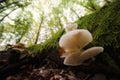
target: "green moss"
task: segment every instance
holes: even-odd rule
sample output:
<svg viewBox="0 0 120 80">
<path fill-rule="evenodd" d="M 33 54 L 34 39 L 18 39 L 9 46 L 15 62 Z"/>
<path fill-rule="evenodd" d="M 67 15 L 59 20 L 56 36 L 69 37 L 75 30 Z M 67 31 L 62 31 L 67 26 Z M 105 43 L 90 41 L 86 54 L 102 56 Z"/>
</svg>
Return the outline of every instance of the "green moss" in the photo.
<svg viewBox="0 0 120 80">
<path fill-rule="evenodd" d="M 116 49 L 116 48 L 120 48 L 120 42 L 119 44 L 120 39 L 119 34 L 120 36 L 120 5 L 119 7 L 120 3 L 120 2 L 114 2 L 108 5 L 106 5 L 97 12 L 91 14 L 83 17 L 78 20 L 77 22 L 79 26 L 79 28 L 84 28 L 90 30 L 90 32 L 92 32 L 94 39 L 93 43 L 95 44 L 93 45 L 107 46 L 111 46 Z"/>
<path fill-rule="evenodd" d="M 51 50 L 55 50 L 58 49 L 59 46 L 58 43 L 60 36 L 63 34 L 64 30 L 59 30 L 59 31 L 55 33 L 52 37 L 48 39 L 44 42 L 43 43 L 34 45 L 29 47 L 28 49 L 34 53 L 35 55 L 40 53 L 47 52 Z"/>
<path fill-rule="evenodd" d="M 98 60 L 99 61 L 105 64 L 106 63 L 114 69 L 112 70 L 114 70 L 120 73 L 120 67 L 119 69 L 120 65 L 120 5 L 119 7 L 120 3 L 119 1 L 115 1 L 117 2 L 113 2 L 108 5 L 106 5 L 100 9 L 100 10 L 96 12 L 83 17 L 78 20 L 77 22 L 79 26 L 79 28 L 81 28 L 88 29 L 92 34 L 94 39 L 92 43 L 88 45 L 97 46 L 103 46 L 104 48 L 104 53 L 99 56 L 98 57 L 96 61 Z"/>
</svg>

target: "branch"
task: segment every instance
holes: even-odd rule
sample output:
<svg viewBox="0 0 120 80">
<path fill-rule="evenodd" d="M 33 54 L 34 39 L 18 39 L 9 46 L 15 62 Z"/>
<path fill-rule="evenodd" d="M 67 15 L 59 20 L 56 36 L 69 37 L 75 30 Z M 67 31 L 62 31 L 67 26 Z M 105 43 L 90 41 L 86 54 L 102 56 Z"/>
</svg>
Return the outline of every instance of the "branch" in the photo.
<svg viewBox="0 0 120 80">
<path fill-rule="evenodd" d="M 96 9 L 92 1 L 90 0 L 88 0 L 90 4 L 89 6 L 87 5 L 82 5 L 82 6 L 91 11 L 96 11 Z"/>
<path fill-rule="evenodd" d="M 41 20 L 38 30 L 36 37 L 35 44 L 37 44 L 39 38 L 40 30 L 41 26 L 43 22 L 43 14 Z"/>
<path fill-rule="evenodd" d="M 63 27 L 63 25 L 62 25 L 60 17 L 58 18 L 59 20 L 60 29 L 64 28 Z"/>
<path fill-rule="evenodd" d="M 93 9 L 87 6 L 83 5 L 82 6 L 89 10 L 93 11 Z"/>
<path fill-rule="evenodd" d="M 1 22 L 8 16 L 14 11 L 19 8 L 14 8 L 16 9 L 11 10 L 9 13 L 2 17 L 4 18 L 0 19 L 0 23 Z"/>
<path fill-rule="evenodd" d="M 109 0 L 105 0 L 105 2 L 109 4 L 110 3 L 112 2 Z"/>
<path fill-rule="evenodd" d="M 24 34 L 25 34 L 27 30 L 24 30 L 26 31 L 22 33 L 20 37 L 20 38 L 17 39 L 16 43 L 19 43 L 24 36 Z"/>
<path fill-rule="evenodd" d="M 77 13 L 72 7 L 71 10 L 75 13 L 79 20 L 80 17 Z"/>
<path fill-rule="evenodd" d="M 0 39 L 2 37 L 3 29 L 4 31 L 4 26 L 1 26 L 0 33 Z"/>
<path fill-rule="evenodd" d="M 13 4 L 17 4 L 19 2 L 17 1 L 18 2 L 13 2 L 1 7 L 0 8 L 1 9 L 5 8 L 3 7 L 8 7 L 12 5 Z"/>
<path fill-rule="evenodd" d="M 89 1 L 90 5 L 91 4 L 90 8 L 91 7 L 93 11 L 96 11 L 96 9 L 93 2 L 90 0 Z"/>
</svg>

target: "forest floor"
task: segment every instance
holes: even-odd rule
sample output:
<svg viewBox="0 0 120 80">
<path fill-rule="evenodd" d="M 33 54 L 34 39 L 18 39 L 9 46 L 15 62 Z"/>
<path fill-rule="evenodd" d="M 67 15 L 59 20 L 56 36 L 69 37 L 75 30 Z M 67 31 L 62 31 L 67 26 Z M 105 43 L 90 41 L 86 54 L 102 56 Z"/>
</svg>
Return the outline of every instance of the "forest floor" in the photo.
<svg viewBox="0 0 120 80">
<path fill-rule="evenodd" d="M 19 61 L 17 61 L 13 63 L 8 63 L 5 61 L 8 59 L 9 54 L 11 54 L 11 52 L 7 51 L 2 51 L 4 52 L 0 52 L 0 76 L 0 80 L 120 80 L 120 78 L 119 77 L 111 76 L 112 72 L 111 71 L 111 74 L 109 70 L 105 70 L 108 68 L 102 69 L 100 69 L 104 66 L 100 67 L 99 65 L 99 67 L 94 64 L 94 62 L 92 62 L 86 66 L 86 65 L 79 66 L 75 67 L 69 66 L 65 66 L 62 61 L 58 58 L 59 56 L 55 57 L 57 56 L 54 54 L 52 54 L 56 56 L 49 56 L 49 55 L 45 57 L 41 55 L 36 56 L 38 57 L 33 58 L 28 56 L 23 59 Z M 1 62 L 2 61 L 6 62 L 6 64 L 2 65 L 4 64 Z M 39 56 L 43 57 L 42 60 L 42 62 Z M 10 61 L 14 60 L 12 56 L 12 60 Z M 2 55 L 5 54 L 7 54 L 6 55 Z M 13 55 L 16 56 L 18 55 Z M 7 59 L 5 60 L 2 59 Z M 12 52 L 14 52 L 13 50 Z M 7 56 L 7 58 L 5 57 Z M 15 60 L 17 60 L 16 58 Z"/>
<path fill-rule="evenodd" d="M 32 68 L 32 66 L 28 66 L 27 64 L 26 68 L 24 65 L 25 68 L 17 73 L 16 74 L 7 76 L 5 80 L 119 80 L 119 78 L 112 77 L 104 74 L 98 73 L 86 73 L 82 71 L 77 70 L 79 71 L 77 71 L 69 67 L 67 68 L 54 68 L 50 67 L 52 68 L 46 68 L 48 67 L 44 66 L 37 68 Z"/>
</svg>

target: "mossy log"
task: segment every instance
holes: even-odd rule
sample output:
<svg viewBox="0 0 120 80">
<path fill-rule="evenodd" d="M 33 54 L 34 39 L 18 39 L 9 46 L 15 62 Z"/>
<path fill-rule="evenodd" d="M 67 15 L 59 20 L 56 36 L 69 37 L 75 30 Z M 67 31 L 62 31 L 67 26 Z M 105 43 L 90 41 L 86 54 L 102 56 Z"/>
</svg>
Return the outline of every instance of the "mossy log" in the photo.
<svg viewBox="0 0 120 80">
<path fill-rule="evenodd" d="M 94 39 L 92 43 L 89 45 L 94 46 L 102 46 L 104 47 L 104 51 L 103 54 L 99 55 L 96 59 L 104 64 L 108 64 L 108 66 L 111 66 L 118 70 L 119 73 L 120 71 L 120 36 L 119 38 L 120 32 L 120 5 L 119 7 L 120 3 L 119 1 L 115 1 L 113 2 L 108 5 L 103 6 L 100 10 L 90 14 L 82 17 L 77 21 L 76 21 L 78 24 L 80 29 L 81 28 L 88 29 L 92 34 Z"/>
</svg>

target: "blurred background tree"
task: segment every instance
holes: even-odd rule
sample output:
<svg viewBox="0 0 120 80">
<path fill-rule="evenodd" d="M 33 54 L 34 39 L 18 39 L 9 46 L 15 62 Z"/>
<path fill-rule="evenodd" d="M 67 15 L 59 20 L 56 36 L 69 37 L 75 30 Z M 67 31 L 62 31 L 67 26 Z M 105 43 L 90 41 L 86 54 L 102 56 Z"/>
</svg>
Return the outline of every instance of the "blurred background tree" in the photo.
<svg viewBox="0 0 120 80">
<path fill-rule="evenodd" d="M 64 28 L 64 26 L 68 23 L 72 23 L 76 21 L 83 16 L 88 14 L 93 13 L 101 9 L 101 7 L 112 2 L 114 0 L 69 0 L 71 1 L 67 0 L 31 0 L 0 0 L 0 44 L 3 45 L 10 44 L 14 44 L 17 42 L 22 42 L 28 45 L 38 44 L 45 41 L 45 40 L 49 38 L 53 35 L 56 34 L 57 31 Z"/>
</svg>

